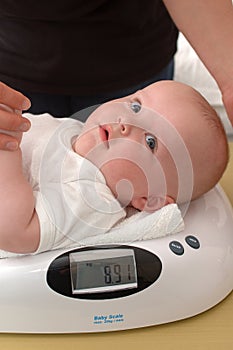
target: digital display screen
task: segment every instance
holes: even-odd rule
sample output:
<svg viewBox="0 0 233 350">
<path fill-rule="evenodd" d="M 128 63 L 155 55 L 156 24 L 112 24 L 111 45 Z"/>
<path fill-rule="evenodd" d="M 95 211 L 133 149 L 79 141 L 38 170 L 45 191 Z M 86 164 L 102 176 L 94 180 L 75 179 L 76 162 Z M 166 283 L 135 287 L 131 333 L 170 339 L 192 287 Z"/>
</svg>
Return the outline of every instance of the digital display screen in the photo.
<svg viewBox="0 0 233 350">
<path fill-rule="evenodd" d="M 133 249 L 95 249 L 97 250 L 82 251 L 69 254 L 71 278 L 72 290 L 73 294 L 110 292 L 124 289 L 137 288 L 137 275 L 134 251 Z"/>
</svg>

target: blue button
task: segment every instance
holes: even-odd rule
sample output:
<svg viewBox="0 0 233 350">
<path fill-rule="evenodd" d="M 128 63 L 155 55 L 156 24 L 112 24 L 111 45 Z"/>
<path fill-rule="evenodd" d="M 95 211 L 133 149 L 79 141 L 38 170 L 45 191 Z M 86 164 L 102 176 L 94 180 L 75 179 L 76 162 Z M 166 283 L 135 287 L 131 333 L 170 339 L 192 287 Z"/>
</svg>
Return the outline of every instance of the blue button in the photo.
<svg viewBox="0 0 233 350">
<path fill-rule="evenodd" d="M 177 255 L 183 255 L 184 253 L 184 248 L 182 244 L 180 242 L 176 241 L 171 241 L 169 245 L 170 248 L 172 252 L 176 254 Z"/>
</svg>

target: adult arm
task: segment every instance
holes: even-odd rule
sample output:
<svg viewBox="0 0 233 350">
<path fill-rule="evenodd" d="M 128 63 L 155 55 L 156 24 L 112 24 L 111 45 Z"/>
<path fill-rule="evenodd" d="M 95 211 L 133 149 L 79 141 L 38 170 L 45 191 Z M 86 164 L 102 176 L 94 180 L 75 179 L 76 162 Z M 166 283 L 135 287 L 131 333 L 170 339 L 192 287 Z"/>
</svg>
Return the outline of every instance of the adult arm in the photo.
<svg viewBox="0 0 233 350">
<path fill-rule="evenodd" d="M 30 102 L 24 95 L 1 82 L 0 83 L 0 149 L 17 150 L 20 142 L 21 131 L 27 131 L 30 127 L 30 122 L 26 118 L 22 117 L 22 111 L 28 109 L 30 106 Z M 6 105 L 8 109 L 4 108 Z"/>
<path fill-rule="evenodd" d="M 14 152 L 11 152 L 0 150 L 0 194 L 1 198 L 0 205 L 0 249 L 18 253 L 28 253 L 33 252 L 38 248 L 40 232 L 38 218 L 34 208 L 34 200 L 32 188 L 24 176 L 22 168 L 22 159 L 21 150 L 19 149 Z"/>
<path fill-rule="evenodd" d="M 233 6 L 231 0 L 163 0 L 164 3 L 178 28 L 185 36 L 197 53 L 205 65 L 216 81 L 221 91 L 224 104 L 230 120 L 233 126 Z"/>
</svg>

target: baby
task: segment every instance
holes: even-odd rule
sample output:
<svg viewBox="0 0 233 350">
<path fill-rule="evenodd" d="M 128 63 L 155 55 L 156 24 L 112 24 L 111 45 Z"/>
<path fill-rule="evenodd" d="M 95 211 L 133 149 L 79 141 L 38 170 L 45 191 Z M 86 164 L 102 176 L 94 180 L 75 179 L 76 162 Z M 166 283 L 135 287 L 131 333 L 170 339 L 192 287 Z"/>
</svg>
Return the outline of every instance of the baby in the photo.
<svg viewBox="0 0 233 350">
<path fill-rule="evenodd" d="M 0 220 L 0 249 L 18 253 L 38 253 L 46 250 L 64 247 L 85 237 L 107 232 L 126 216 L 127 208 L 132 207 L 141 211 L 153 212 L 170 203 L 182 203 L 195 199 L 212 188 L 219 180 L 225 170 L 228 159 L 228 147 L 226 137 L 221 123 L 215 112 L 201 95 L 189 86 L 171 81 L 163 81 L 151 85 L 129 96 L 103 104 L 91 114 L 84 126 L 81 122 L 69 118 L 60 120 L 47 115 L 40 116 L 24 115 L 31 120 L 31 130 L 23 136 L 20 149 L 14 152 L 0 151 L 0 189 L 1 197 Z"/>
</svg>

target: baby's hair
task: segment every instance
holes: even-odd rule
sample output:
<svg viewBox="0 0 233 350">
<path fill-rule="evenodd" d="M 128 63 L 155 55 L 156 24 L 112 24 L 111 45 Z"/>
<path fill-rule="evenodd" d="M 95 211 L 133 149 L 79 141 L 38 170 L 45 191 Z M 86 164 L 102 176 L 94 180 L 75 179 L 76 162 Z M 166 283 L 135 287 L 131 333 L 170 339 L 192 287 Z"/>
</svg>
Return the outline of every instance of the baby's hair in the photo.
<svg viewBox="0 0 233 350">
<path fill-rule="evenodd" d="M 226 133 L 222 122 L 219 116 L 216 111 L 200 93 L 195 90 L 194 91 L 194 95 L 195 93 L 198 97 L 196 102 L 199 104 L 200 110 L 202 114 L 202 116 L 206 121 L 211 132 L 216 132 L 216 136 L 219 137 L 219 143 L 218 145 L 219 147 L 221 142 L 221 148 L 222 156 L 225 157 L 225 164 L 223 164 L 224 170 L 229 160 L 229 148 Z"/>
<path fill-rule="evenodd" d="M 197 198 L 200 195 L 213 187 L 221 178 L 227 166 L 229 159 L 229 148 L 226 133 L 224 127 L 220 118 L 215 110 L 201 94 L 197 91 L 193 89 L 193 93 L 191 98 L 191 102 L 198 107 L 198 112 L 200 112 L 200 115 L 206 123 L 207 127 L 207 132 L 213 136 L 213 140 L 215 140 L 215 148 L 213 149 L 213 144 L 209 146 L 212 148 L 204 150 L 203 151 L 209 154 L 210 159 L 212 159 L 209 166 L 211 170 L 212 176 L 209 177 L 207 182 L 203 181 L 202 186 L 200 183 L 194 192 L 193 199 Z"/>
</svg>

